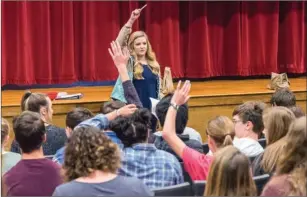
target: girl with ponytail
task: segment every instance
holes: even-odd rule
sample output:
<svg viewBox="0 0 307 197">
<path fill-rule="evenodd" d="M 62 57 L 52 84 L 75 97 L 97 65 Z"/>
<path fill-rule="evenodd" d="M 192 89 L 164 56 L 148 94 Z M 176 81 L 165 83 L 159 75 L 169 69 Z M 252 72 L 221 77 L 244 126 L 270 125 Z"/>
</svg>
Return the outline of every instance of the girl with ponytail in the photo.
<svg viewBox="0 0 307 197">
<path fill-rule="evenodd" d="M 189 97 L 189 93 L 191 85 L 189 81 L 186 81 L 181 89 L 181 82 L 179 82 L 171 101 L 171 103 L 167 113 L 165 123 L 163 129 L 162 135 L 165 140 L 177 155 L 183 160 L 184 164 L 185 171 L 189 173 L 190 176 L 193 181 L 198 180 L 206 180 L 208 176 L 209 168 L 213 159 L 215 152 L 219 149 L 231 145 L 235 134 L 234 129 L 234 125 L 232 121 L 228 118 L 224 116 L 219 116 L 209 121 L 206 132 L 208 136 L 208 143 L 210 150 L 213 154 L 213 156 L 209 154 L 208 155 L 202 154 L 186 146 L 184 142 L 176 135 L 175 126 L 176 117 L 177 111 L 180 107 L 188 101 Z"/>
<path fill-rule="evenodd" d="M 58 149 L 62 148 L 64 145 L 66 141 L 67 137 L 65 133 L 65 130 L 56 126 L 52 125 L 52 120 L 53 112 L 51 99 L 46 95 L 41 93 L 33 93 L 29 91 L 27 91 L 23 96 L 21 102 L 21 111 L 30 111 L 38 113 L 45 124 L 47 137 L 46 141 L 43 145 L 44 156 L 45 155 L 54 155 Z M 14 152 L 20 153 L 20 149 L 18 143 L 14 140 L 11 147 L 11 151 Z"/>
</svg>

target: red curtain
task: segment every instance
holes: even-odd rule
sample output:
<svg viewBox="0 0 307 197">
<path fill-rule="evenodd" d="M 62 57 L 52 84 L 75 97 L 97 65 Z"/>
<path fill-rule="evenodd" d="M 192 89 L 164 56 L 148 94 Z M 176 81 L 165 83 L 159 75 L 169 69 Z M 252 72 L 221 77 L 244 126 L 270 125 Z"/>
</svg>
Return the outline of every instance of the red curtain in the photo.
<svg viewBox="0 0 307 197">
<path fill-rule="evenodd" d="M 306 2 L 190 2 L 157 2 L 153 1 L 143 2 L 116 2 L 72 1 L 60 2 L 2 1 L 2 85 L 9 84 L 25 85 L 36 84 L 56 84 L 70 83 L 78 81 L 95 81 L 116 80 L 117 74 L 107 50 L 111 41 L 115 39 L 121 27 L 128 19 L 132 10 L 147 4 L 146 8 L 133 28 L 143 30 L 147 33 L 154 50 L 162 67 L 168 66 L 172 68 L 173 76 L 177 78 L 185 77 L 190 78 L 206 78 L 216 76 L 240 76 L 267 75 L 273 72 L 306 73 L 306 31 L 307 15 Z"/>
</svg>

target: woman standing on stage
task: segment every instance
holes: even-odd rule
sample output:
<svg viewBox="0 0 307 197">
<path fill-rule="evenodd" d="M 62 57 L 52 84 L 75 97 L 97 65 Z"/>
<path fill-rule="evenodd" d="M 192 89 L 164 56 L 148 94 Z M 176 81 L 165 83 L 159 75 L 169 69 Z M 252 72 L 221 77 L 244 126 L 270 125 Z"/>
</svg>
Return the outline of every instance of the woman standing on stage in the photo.
<svg viewBox="0 0 307 197">
<path fill-rule="evenodd" d="M 135 9 L 132 13 L 130 18 L 126 24 L 122 27 L 116 40 L 120 45 L 122 47 L 127 47 L 131 55 L 128 62 L 127 67 L 129 76 L 131 80 L 132 80 L 138 95 L 142 103 L 145 108 L 151 109 L 151 104 L 150 97 L 152 98 L 159 99 L 161 96 L 161 87 L 160 66 L 156 59 L 155 54 L 152 49 L 151 45 L 145 32 L 141 31 L 137 31 L 131 34 L 132 30 L 132 26 L 135 20 L 139 18 L 142 9 Z M 118 78 L 114 87 L 111 97 L 112 99 L 119 100 L 126 103 L 126 99 L 125 98 L 121 80 Z"/>
</svg>

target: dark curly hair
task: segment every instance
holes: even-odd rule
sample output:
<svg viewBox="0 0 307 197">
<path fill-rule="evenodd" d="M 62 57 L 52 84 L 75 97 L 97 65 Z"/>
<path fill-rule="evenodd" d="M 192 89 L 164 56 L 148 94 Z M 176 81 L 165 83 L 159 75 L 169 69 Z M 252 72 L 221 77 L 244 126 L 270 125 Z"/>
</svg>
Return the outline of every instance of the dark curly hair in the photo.
<svg viewBox="0 0 307 197">
<path fill-rule="evenodd" d="M 132 116 L 128 117 L 120 117 L 116 119 L 110 123 L 110 129 L 116 133 L 117 137 L 121 140 L 125 147 L 130 147 L 134 144 L 138 143 L 142 143 L 148 140 L 149 130 L 151 127 L 151 119 L 152 115 L 148 109 L 143 108 L 136 111 L 135 112 Z"/>
<path fill-rule="evenodd" d="M 120 156 L 118 147 L 100 130 L 94 127 L 82 127 L 75 129 L 70 138 L 65 151 L 65 159 L 63 167 L 65 171 L 65 177 L 67 181 L 69 181 L 85 176 L 89 176 L 92 172 L 96 170 L 100 170 L 105 172 L 116 173 L 120 165 Z"/>
</svg>

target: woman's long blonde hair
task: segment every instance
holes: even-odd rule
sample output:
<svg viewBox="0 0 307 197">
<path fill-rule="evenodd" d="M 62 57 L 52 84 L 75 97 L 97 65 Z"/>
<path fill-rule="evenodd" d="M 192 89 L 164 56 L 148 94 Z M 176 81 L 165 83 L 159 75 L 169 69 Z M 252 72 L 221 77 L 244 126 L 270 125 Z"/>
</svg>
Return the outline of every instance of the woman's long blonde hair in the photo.
<svg viewBox="0 0 307 197">
<path fill-rule="evenodd" d="M 236 148 L 232 146 L 227 146 L 217 151 L 217 152 L 210 168 L 205 191 L 204 196 L 253 196 L 257 195 L 257 192 L 255 184 L 252 178 L 252 175 L 250 170 L 249 159 L 242 153 Z"/>
<path fill-rule="evenodd" d="M 276 169 L 277 175 L 288 174 L 290 184 L 291 184 L 290 191 L 287 196 L 307 196 L 306 188 L 307 182 L 306 176 L 307 178 L 307 141 L 306 116 L 300 118 L 295 120 L 291 125 L 288 133 L 286 137 L 286 145 L 284 150 L 277 164 L 277 171 Z"/>
<path fill-rule="evenodd" d="M 135 61 L 134 66 L 133 72 L 134 74 L 134 78 L 139 79 L 143 79 L 142 74 L 144 69 L 141 63 L 137 61 L 137 55 L 135 54 L 134 47 L 134 42 L 137 38 L 144 37 L 146 38 L 147 44 L 147 49 L 146 54 L 145 56 L 150 68 L 151 68 L 153 73 L 157 75 L 160 75 L 160 66 L 156 59 L 155 53 L 153 51 L 150 43 L 148 37 L 145 32 L 141 31 L 136 31 L 130 35 L 128 42 L 128 48 L 130 52 L 130 53 L 134 58 Z"/>
<path fill-rule="evenodd" d="M 262 167 L 266 173 L 271 173 L 275 170 L 276 164 L 281 154 L 284 150 L 285 145 L 285 141 L 284 139 L 288 131 L 291 124 L 295 119 L 295 116 L 292 111 L 285 107 L 278 106 L 269 108 L 264 111 L 263 116 L 264 124 L 266 132 L 265 137 L 266 135 L 266 142 L 267 146 L 264 152 L 263 158 L 261 162 Z"/>
</svg>

